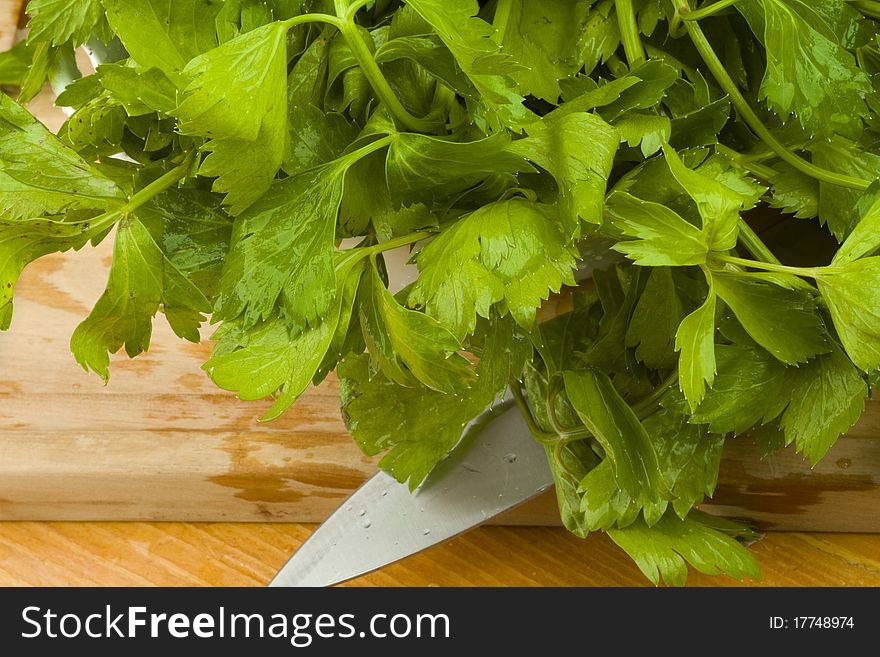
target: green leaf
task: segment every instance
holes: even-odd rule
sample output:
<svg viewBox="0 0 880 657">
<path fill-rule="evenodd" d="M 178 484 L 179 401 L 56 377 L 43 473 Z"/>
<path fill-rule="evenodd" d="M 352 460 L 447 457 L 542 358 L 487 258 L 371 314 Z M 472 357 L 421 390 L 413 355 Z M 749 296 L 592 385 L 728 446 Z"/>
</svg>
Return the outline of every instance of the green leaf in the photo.
<svg viewBox="0 0 880 657">
<path fill-rule="evenodd" d="M 253 141 L 223 138 L 210 141 L 202 148 L 210 153 L 203 161 L 198 174 L 208 177 L 215 177 L 212 188 L 215 192 L 225 194 L 224 203 L 232 215 L 240 215 L 268 192 L 282 163 L 286 148 L 287 133 L 285 115 L 273 113 L 262 124 L 257 138 Z"/>
<path fill-rule="evenodd" d="M 424 386 L 405 387 L 388 380 L 382 373 L 372 375 L 369 356 L 365 355 L 344 360 L 339 366 L 343 415 L 349 430 L 360 448 L 369 456 L 388 450 L 379 466 L 403 483 L 408 481 L 411 490 L 416 488 L 433 468 L 458 442 L 463 426 L 470 418 L 460 418 L 463 406 L 459 397 L 438 392 Z M 378 407 L 385 409 L 381 416 L 374 411 Z"/>
<path fill-rule="evenodd" d="M 574 285 L 573 271 L 578 253 L 567 243 L 552 207 L 536 204 L 519 197 L 485 206 L 456 222 L 418 252 L 414 259 L 421 273 L 407 297 L 410 304 L 423 307 L 460 339 L 474 331 L 478 315 L 488 318 L 493 305 L 501 303 L 501 313 L 510 312 L 519 325 L 527 329 L 532 326 L 537 308 L 553 292 L 558 292 L 563 285 Z"/>
<path fill-rule="evenodd" d="M 235 391 L 241 400 L 254 400 L 275 395 L 274 403 L 262 419 L 267 421 L 277 418 L 297 399 L 313 380 L 331 345 L 343 313 L 350 313 L 350 308 L 343 310 L 343 303 L 353 301 L 353 296 L 341 293 L 347 284 L 359 285 L 364 269 L 362 260 L 358 262 L 345 262 L 338 273 L 339 287 L 321 321 L 312 326 L 294 329 L 279 315 L 274 315 L 254 326 L 246 328 L 239 320 L 225 322 L 215 337 L 218 341 L 211 358 L 203 366 L 215 384 L 224 389 Z"/>
<path fill-rule="evenodd" d="M 493 174 L 515 173 L 533 171 L 532 167 L 519 155 L 509 148 L 511 141 L 508 134 L 501 133 L 472 142 L 456 142 L 414 133 L 399 133 L 394 136 L 388 151 L 386 162 L 386 175 L 393 199 L 401 203 L 423 202 L 427 200 L 441 201 L 454 196 L 477 184 Z"/>
<path fill-rule="evenodd" d="M 364 233 L 371 223 L 378 237 L 383 241 L 419 230 L 438 228 L 437 216 L 425 205 L 421 203 L 399 206 L 393 202 L 391 192 L 385 176 L 385 153 L 376 152 L 358 160 L 348 171 L 346 175 L 344 195 L 340 209 L 340 223 L 344 225 L 345 229 L 353 233 Z"/>
<path fill-rule="evenodd" d="M 593 370 L 579 372 L 565 372 L 563 376 L 567 395 L 581 420 L 605 450 L 606 458 L 610 460 L 618 487 L 632 498 L 639 499 L 644 495 L 648 500 L 657 501 L 668 497 L 669 493 L 660 470 L 656 452 L 646 431 L 628 404 L 619 395 L 608 377 Z"/>
<path fill-rule="evenodd" d="M 834 325 L 847 353 L 855 365 L 865 372 L 880 368 L 880 256 L 857 260 L 838 266 L 819 269 L 816 280 L 822 295 L 827 303 Z"/>
<path fill-rule="evenodd" d="M 819 215 L 820 192 L 820 183 L 784 162 L 773 166 L 779 172 L 770 179 L 772 195 L 769 206 L 793 215 L 797 218 L 812 218 Z"/>
<path fill-rule="evenodd" d="M 709 248 L 706 239 L 705 233 L 673 211 L 658 203 L 641 200 L 626 192 L 615 191 L 607 199 L 606 214 L 614 227 L 625 235 L 634 239 L 617 243 L 613 249 L 624 254 L 639 266 L 677 266 L 696 265 L 705 263 Z"/>
<path fill-rule="evenodd" d="M 20 81 L 20 87 L 17 101 L 23 105 L 30 103 L 41 91 L 51 70 L 56 66 L 60 58 L 70 52 L 69 47 L 63 47 L 57 48 L 52 46 L 46 41 L 34 43 L 31 53 L 31 61 L 26 73 Z"/>
<path fill-rule="evenodd" d="M 841 137 L 836 137 L 831 140 L 817 140 L 809 146 L 813 161 L 818 166 L 843 174 L 871 181 L 880 180 L 880 155 L 870 151 L 861 149 L 854 143 Z M 827 183 L 819 183 L 819 195 L 818 214 L 820 219 L 841 242 L 846 238 L 861 218 L 860 205 L 864 195 L 862 191 L 847 188 Z"/>
<path fill-rule="evenodd" d="M 672 147 L 679 150 L 708 146 L 718 143 L 718 136 L 730 118 L 730 101 L 726 98 L 721 98 L 687 113 L 674 118 L 671 123 L 671 135 L 668 140 Z"/>
<path fill-rule="evenodd" d="M 599 297 L 595 292 L 579 288 L 572 289 L 571 294 L 573 309 L 543 322 L 533 334 L 539 352 L 548 372 L 552 374 L 562 370 L 568 362 L 576 358 L 575 354 L 580 351 L 586 351 L 594 343 L 604 311 L 599 302 Z"/>
<path fill-rule="evenodd" d="M 603 64 L 613 55 L 620 45 L 620 30 L 614 5 L 614 0 L 603 0 L 592 7 L 589 13 L 580 38 L 580 56 L 583 61 L 585 71 L 589 76 L 599 63 Z"/>
<path fill-rule="evenodd" d="M 761 87 L 761 96 L 766 99 L 773 110 L 785 121 L 793 113 L 810 135 L 829 137 L 837 133 L 856 139 L 862 131 L 862 120 L 870 114 L 864 98 L 873 91 L 869 78 L 857 67 L 855 59 L 839 42 L 834 32 L 811 8 L 815 5 L 801 0 L 744 0 L 736 5 L 745 16 L 756 33 L 762 37 L 766 49 L 767 67 Z"/>
<path fill-rule="evenodd" d="M 457 353 L 461 346 L 456 337 L 430 316 L 404 307 L 393 297 L 380 278 L 377 268 L 373 266 L 367 274 L 358 303 L 361 325 L 374 369 L 382 371 L 385 376 L 399 385 L 410 386 L 417 381 L 430 388 L 446 394 L 460 394 L 468 388 L 474 377 L 467 360 Z"/>
<path fill-rule="evenodd" d="M 787 406 L 790 399 L 785 366 L 762 349 L 747 345 L 732 344 L 728 345 L 717 345 L 715 349 L 717 370 L 712 387 L 690 418 L 690 423 L 707 424 L 713 434 L 744 433 L 759 423 L 764 424 L 777 417 Z"/>
<path fill-rule="evenodd" d="M 54 46 L 60 46 L 71 40 L 78 45 L 86 42 L 97 24 L 103 17 L 103 10 L 100 0 L 31 0 L 26 7 L 30 18 L 28 25 L 28 39 L 32 42 L 44 41 Z"/>
<path fill-rule="evenodd" d="M 116 235 L 112 264 L 106 289 L 87 318 L 77 327 L 71 338 L 71 350 L 78 363 L 85 369 L 95 371 L 106 382 L 109 377 L 109 353 L 114 353 L 124 346 L 129 358 L 148 350 L 152 329 L 152 319 L 161 305 L 174 331 L 180 336 L 195 342 L 199 340 L 199 326 L 204 320 L 202 313 L 210 312 L 210 305 L 201 292 L 168 261 L 142 222 L 135 218 L 130 218 L 120 223 Z"/>
<path fill-rule="evenodd" d="M 638 517 L 644 505 L 649 503 L 642 495 L 637 501 L 621 489 L 616 481 L 612 459 L 606 458 L 583 477 L 577 489 L 580 496 L 580 511 L 585 532 L 607 530 L 616 526 L 625 527 L 633 523 Z"/>
<path fill-rule="evenodd" d="M 581 66 L 578 56 L 577 43 L 591 3 L 586 0 L 546 0 L 540 3 L 529 2 L 525 0 L 515 0 L 509 4 L 509 13 L 504 31 L 500 36 L 504 52 L 527 66 L 511 74 L 519 87 L 519 92 L 524 96 L 532 95 L 555 104 L 560 94 L 558 80 L 566 78 L 575 73 Z"/>
<path fill-rule="evenodd" d="M 184 70 L 184 74 L 191 79 L 174 114 L 180 120 L 179 129 L 181 133 L 219 138 L 256 139 L 266 115 L 277 112 L 286 113 L 285 75 L 286 55 L 286 29 L 283 24 L 273 23 L 244 34 L 192 60 Z M 234 94 L 229 94 L 229 89 L 234 89 Z"/>
<path fill-rule="evenodd" d="M 739 580 L 760 578 L 759 566 L 752 554 L 734 539 L 699 520 L 690 517 L 683 520 L 668 512 L 657 524 L 649 528 L 640 520 L 623 529 L 609 529 L 608 533 L 612 540 L 634 560 L 644 574 L 656 585 L 660 584 L 661 576 L 665 583 L 675 586 L 683 586 L 687 578 L 687 563 L 702 573 L 714 575 L 724 574 Z"/>
<path fill-rule="evenodd" d="M 645 110 L 653 108 L 665 97 L 667 89 L 671 87 L 678 78 L 678 71 L 672 66 L 658 59 L 651 59 L 632 68 L 627 76 L 623 79 L 632 78 L 639 81 L 635 84 L 625 84 L 625 88 L 620 89 L 619 96 L 607 102 L 598 103 L 601 107 L 598 111 L 606 121 L 613 122 L 626 113 L 635 110 Z M 574 100 L 572 104 L 576 107 L 583 101 Z"/>
<path fill-rule="evenodd" d="M 350 431 L 361 449 L 369 456 L 388 450 L 379 465 L 401 482 L 409 482 L 410 490 L 418 486 L 436 464 L 452 450 L 459 441 L 464 425 L 489 406 L 497 393 L 505 387 L 511 375 L 518 375 L 531 352 L 528 341 L 517 334 L 514 322 L 494 317 L 485 332 L 481 360 L 477 366 L 478 380 L 465 396 L 448 395 L 419 384 L 412 387 L 398 386 L 380 373 L 373 374 L 369 357 L 365 355 L 346 359 L 339 367 L 343 416 Z M 381 414 L 375 413 L 378 407 L 386 410 Z"/>
<path fill-rule="evenodd" d="M 177 105 L 177 89 L 173 81 L 158 68 L 139 70 L 132 67 L 119 64 L 104 64 L 98 67 L 96 78 L 100 81 L 100 85 L 109 92 L 113 99 L 123 104 L 129 116 L 137 116 L 154 112 L 169 114 Z M 64 94 L 70 90 L 69 86 Z"/>
<path fill-rule="evenodd" d="M 60 131 L 63 141 L 85 157 L 96 158 L 101 155 L 111 155 L 119 152 L 123 140 L 127 117 L 123 107 L 103 94 L 88 102 L 71 116 Z"/>
<path fill-rule="evenodd" d="M 676 514 L 683 520 L 694 506 L 713 493 L 717 482 L 724 437 L 720 434 L 710 434 L 703 427 L 687 423 L 687 416 L 664 408 L 648 416 L 643 424 L 657 450 L 660 467 L 674 498 L 672 502 Z M 610 459 L 605 459 L 582 479 L 578 489 L 582 496 L 580 509 L 583 515 L 583 527 L 589 531 L 604 530 L 627 527 L 638 519 L 640 512 L 648 528 L 662 519 L 669 505 L 666 500 L 651 502 L 644 498 L 634 499 L 618 488 L 614 478 Z"/>
<path fill-rule="evenodd" d="M 674 346 L 676 332 L 684 316 L 683 309 L 671 270 L 667 268 L 658 268 L 651 270 L 644 290 L 635 307 L 626 335 L 626 347 L 636 347 L 635 355 L 637 359 L 653 369 L 665 369 L 675 367 L 676 361 Z"/>
<path fill-rule="evenodd" d="M 608 179 L 610 175 L 619 141 L 617 132 L 596 115 L 584 113 L 572 113 L 554 117 L 552 113 L 539 122 L 534 123 L 527 127 L 528 138 L 516 141 L 511 148 L 550 173 L 556 181 L 558 186 L 560 211 L 566 234 L 575 239 L 581 235 L 581 219 L 592 224 L 600 224 L 602 219 L 603 199 Z"/>
<path fill-rule="evenodd" d="M 680 352 L 679 361 L 679 385 L 693 412 L 705 396 L 706 384 L 713 385 L 716 372 L 715 345 L 714 343 L 715 327 L 716 295 L 712 282 L 705 301 L 701 306 L 684 318 L 676 334 L 675 350 Z"/>
<path fill-rule="evenodd" d="M 312 104 L 305 104 L 289 114 L 289 125 L 290 135 L 289 151 L 285 157 L 284 168 L 288 175 L 294 175 L 305 170 L 331 161 L 339 157 L 357 136 L 357 127 L 351 124 L 340 114 L 333 112 L 324 113 Z"/>
<path fill-rule="evenodd" d="M 19 41 L 10 49 L 0 53 L 0 85 L 17 86 L 21 86 L 31 64 L 35 47 L 26 41 Z"/>
<path fill-rule="evenodd" d="M 8 329 L 12 320 L 13 291 L 17 281 L 25 266 L 38 258 L 51 253 L 81 248 L 91 239 L 98 239 L 99 235 L 88 220 L 78 222 L 49 219 L 21 219 L 11 220 L 0 216 L 0 330 Z"/>
<path fill-rule="evenodd" d="M 790 372 L 787 384 L 791 402 L 781 419 L 780 425 L 785 433 L 786 445 L 795 442 L 798 451 L 808 458 L 813 466 L 823 457 L 840 436 L 850 429 L 862 414 L 869 389 L 861 375 L 842 351 L 835 346 L 833 350 Z"/>
<path fill-rule="evenodd" d="M 354 117 L 364 116 L 367 106 L 375 100 L 369 81 L 361 68 L 347 39 L 340 32 L 329 42 L 327 84 L 323 105 L 328 109 L 340 113 L 347 112 Z M 373 51 L 374 42 L 371 35 L 365 28 L 357 27 L 356 32 L 369 51 Z M 420 114 L 424 114 L 428 108 L 421 108 Z"/>
<path fill-rule="evenodd" d="M 664 150 L 666 162 L 674 178 L 695 202 L 702 220 L 703 232 L 710 251 L 726 251 L 735 247 L 737 242 L 739 213 L 743 208 L 743 200 L 741 196 L 717 180 L 704 175 L 700 172 L 687 168 L 673 149 L 667 146 Z"/>
<path fill-rule="evenodd" d="M 828 352 L 829 348 L 822 320 L 817 311 L 815 301 L 810 293 L 802 289 L 789 289 L 765 282 L 761 278 L 748 274 L 715 272 L 713 276 L 715 292 L 734 313 L 739 321 L 751 337 L 780 361 L 789 364 L 803 363 L 815 355 Z"/>
<path fill-rule="evenodd" d="M 122 42 L 130 56 L 143 68 L 156 67 L 166 73 L 173 74 L 179 72 L 196 56 L 214 49 L 217 45 L 215 18 L 223 5 L 213 0 L 102 0 L 110 26 Z"/>
<path fill-rule="evenodd" d="M 520 127 L 530 122 L 535 117 L 522 105 L 523 98 L 515 91 L 515 84 L 508 75 L 517 69 L 516 61 L 504 54 L 493 36 L 496 31 L 490 24 L 477 17 L 479 6 L 476 0 L 408 0 L 407 5 L 417 12 L 433 28 L 455 58 L 458 65 L 480 94 L 488 123 Z"/>
<path fill-rule="evenodd" d="M 258 201 L 236 219 L 231 250 L 226 260 L 220 286 L 215 319 L 230 320 L 242 315 L 245 328 L 270 318 L 279 299 L 289 319 L 295 324 L 314 323 L 329 309 L 335 290 L 333 267 L 333 244 L 337 215 L 342 196 L 348 160 L 339 160 L 276 182 Z"/>
<path fill-rule="evenodd" d="M 662 408 L 644 420 L 643 424 L 657 449 L 660 466 L 673 497 L 672 504 L 675 512 L 682 520 L 691 512 L 692 508 L 714 493 L 717 482 L 724 439 L 724 434 L 707 432 L 704 427 L 690 423 L 687 416 Z M 657 511 L 663 514 L 665 507 L 658 505 Z"/>
<path fill-rule="evenodd" d="M 631 147 L 640 146 L 643 156 L 648 157 L 660 150 L 662 146 L 671 136 L 671 123 L 668 117 L 649 113 L 635 112 L 629 112 L 614 122 L 614 126 L 620 135 L 621 143 L 625 142 Z"/>
<path fill-rule="evenodd" d="M 832 260 L 832 266 L 846 265 L 865 256 L 873 255 L 880 245 L 880 199 L 878 199 L 861 219 L 838 250 Z"/>
<path fill-rule="evenodd" d="M 607 271 L 599 270 L 593 271 L 593 277 L 604 314 L 599 321 L 598 330 L 588 349 L 576 355 L 581 362 L 606 372 L 632 372 L 636 366 L 626 348 L 626 336 L 636 303 L 642 290 L 643 276 L 648 273 L 639 267 L 617 266 Z"/>
<path fill-rule="evenodd" d="M 161 236 L 157 241 L 165 256 L 173 265 L 210 299 L 214 297 L 223 265 L 229 251 L 233 221 L 221 208 L 218 197 L 206 191 L 186 187 L 169 189 L 137 210 L 137 216 L 154 236 Z"/>
<path fill-rule="evenodd" d="M 374 56 L 377 63 L 382 64 L 403 59 L 408 59 L 420 65 L 458 94 L 464 97 L 475 97 L 474 91 L 469 80 L 457 65 L 453 56 L 440 39 L 432 35 L 423 36 L 401 36 L 391 39 L 378 47 Z"/>
<path fill-rule="evenodd" d="M 61 214 L 76 210 L 106 210 L 120 205 L 122 193 L 114 183 L 102 175 L 72 150 L 66 147 L 27 111 L 4 94 L 0 94 L 0 215 L 5 219 L 20 219 Z"/>
<path fill-rule="evenodd" d="M 233 214 L 238 214 L 260 197 L 268 189 L 280 166 L 285 152 L 287 135 L 286 44 L 286 28 L 283 23 L 271 23 L 235 38 L 191 60 L 182 72 L 190 80 L 179 104 L 172 112 L 179 120 L 178 130 L 183 134 L 212 138 L 205 148 L 211 152 L 202 165 L 200 174 L 217 178 L 213 190 L 227 193 L 226 202 Z"/>
</svg>

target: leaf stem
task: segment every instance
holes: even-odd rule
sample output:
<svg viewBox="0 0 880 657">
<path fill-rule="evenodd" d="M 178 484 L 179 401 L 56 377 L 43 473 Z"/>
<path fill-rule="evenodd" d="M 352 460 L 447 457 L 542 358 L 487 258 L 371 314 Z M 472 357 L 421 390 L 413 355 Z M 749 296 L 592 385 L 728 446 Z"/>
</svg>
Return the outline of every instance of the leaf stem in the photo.
<svg viewBox="0 0 880 657">
<path fill-rule="evenodd" d="M 578 429 L 574 428 L 567 428 L 562 425 L 558 418 L 555 405 L 560 389 L 558 382 L 561 377 L 553 376 L 549 382 L 546 404 L 548 420 L 552 428 L 561 439 L 566 442 L 571 442 L 586 439 L 593 437 L 592 432 L 585 428 Z"/>
<path fill-rule="evenodd" d="M 509 387 L 516 403 L 529 429 L 533 436 L 539 443 L 546 444 L 552 444 L 558 442 L 558 437 L 556 433 L 546 432 L 539 427 L 529 407 L 522 390 L 520 382 L 516 378 L 511 377 L 509 383 Z"/>
<path fill-rule="evenodd" d="M 387 135 L 383 137 L 367 144 L 349 153 L 343 155 L 340 159 L 344 158 L 352 164 L 361 159 L 377 151 L 390 145 L 394 139 L 394 135 Z"/>
<path fill-rule="evenodd" d="M 620 32 L 621 39 L 627 59 L 630 69 L 645 61 L 646 57 L 641 41 L 632 0 L 616 0 L 615 5 Z"/>
<path fill-rule="evenodd" d="M 820 267 L 808 268 L 787 266 L 782 264 L 756 261 L 728 255 L 723 255 L 716 258 L 720 261 L 748 268 L 757 269 L 778 273 L 790 274 L 796 276 L 816 279 L 820 276 L 822 271 L 828 272 L 829 267 Z"/>
<path fill-rule="evenodd" d="M 356 0 L 350 4 L 347 9 L 348 16 L 354 16 L 358 11 L 366 6 L 371 0 Z"/>
<path fill-rule="evenodd" d="M 427 231 L 417 231 L 367 247 L 371 255 L 373 255 L 412 244 L 432 236 L 435 234 Z"/>
<path fill-rule="evenodd" d="M 282 22 L 286 29 L 290 29 L 297 26 L 308 23 L 324 23 L 329 24 L 341 29 L 343 21 L 336 16 L 320 13 L 309 13 L 296 16 Z"/>
<path fill-rule="evenodd" d="M 187 154 L 184 161 L 129 197 L 127 201 L 120 206 L 104 213 L 92 219 L 88 220 L 90 232 L 98 233 L 136 210 L 169 188 L 176 184 L 188 174 L 195 155 L 194 151 Z"/>
<path fill-rule="evenodd" d="M 779 260 L 760 238 L 746 221 L 741 216 L 738 223 L 739 235 L 739 240 L 752 256 L 763 262 L 773 264 L 781 264 Z"/>
<path fill-rule="evenodd" d="M 854 8 L 858 10 L 867 17 L 880 20 L 880 2 L 873 0 L 855 0 L 850 3 Z"/>
<path fill-rule="evenodd" d="M 652 414 L 662 399 L 677 383 L 679 379 L 679 373 L 677 369 L 673 369 L 661 382 L 654 390 L 651 394 L 632 405 L 632 409 L 640 421 Z"/>
<path fill-rule="evenodd" d="M 797 155 L 776 139 L 750 106 L 724 67 L 696 20 L 684 21 L 685 27 L 694 45 L 718 83 L 728 96 L 744 121 L 779 157 L 803 173 L 823 182 L 862 191 L 868 190 L 871 183 L 866 180 L 837 173 L 821 168 Z M 688 0 L 675 0 L 675 6 L 680 16 L 690 12 Z"/>
<path fill-rule="evenodd" d="M 148 185 L 134 193 L 128 200 L 124 207 L 126 212 L 133 212 L 146 203 L 163 192 L 170 187 L 180 182 L 189 170 L 195 155 L 195 151 L 188 153 L 184 161 L 169 171 L 161 175 Z"/>
<path fill-rule="evenodd" d="M 492 24 L 496 31 L 491 37 L 499 46 L 502 42 L 508 26 L 512 8 L 512 0 L 497 0 L 495 11 L 493 18 Z"/>
<path fill-rule="evenodd" d="M 777 171 L 770 167 L 760 163 L 760 159 L 766 159 L 763 154 L 756 156 L 746 156 L 720 143 L 715 146 L 717 152 L 731 160 L 737 165 L 749 171 L 764 180 L 769 182 L 778 175 Z M 775 153 L 769 152 L 769 157 L 775 157 Z"/>
<path fill-rule="evenodd" d="M 338 21 L 337 25 L 359 66 L 379 99 L 389 110 L 396 119 L 408 130 L 416 132 L 433 132 L 439 124 L 435 118 L 420 118 L 413 115 L 405 108 L 394 92 L 375 60 L 372 53 L 359 32 L 351 14 L 345 14 L 344 18 Z"/>
<path fill-rule="evenodd" d="M 680 16 L 683 21 L 694 21 L 703 19 L 711 16 L 735 4 L 738 0 L 719 0 L 719 1 L 695 10 L 690 10 L 687 12 L 680 12 Z"/>
</svg>

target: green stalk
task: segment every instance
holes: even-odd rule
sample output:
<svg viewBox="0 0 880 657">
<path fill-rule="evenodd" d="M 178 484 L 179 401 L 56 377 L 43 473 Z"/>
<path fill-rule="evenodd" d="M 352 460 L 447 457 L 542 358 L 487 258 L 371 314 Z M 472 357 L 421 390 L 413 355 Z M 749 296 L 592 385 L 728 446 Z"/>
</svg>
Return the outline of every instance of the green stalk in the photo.
<svg viewBox="0 0 880 657">
<path fill-rule="evenodd" d="M 377 151 L 390 145 L 395 139 L 395 135 L 387 135 L 385 136 L 342 156 L 347 162 L 351 165 Z"/>
<path fill-rule="evenodd" d="M 310 23 L 323 23 L 330 24 L 341 30 L 342 22 L 339 18 L 327 14 L 317 13 L 299 15 L 283 21 L 283 24 L 288 30 L 299 25 Z"/>
<path fill-rule="evenodd" d="M 88 232 L 93 233 L 99 233 L 133 212 L 157 196 L 177 183 L 187 175 L 190 169 L 195 153 L 191 152 L 186 157 L 183 162 L 134 194 L 123 204 L 98 216 L 88 220 Z M 72 221 L 70 225 L 76 225 Z"/>
<path fill-rule="evenodd" d="M 740 115 L 749 127 L 782 159 L 800 171 L 822 182 L 862 191 L 868 190 L 871 183 L 866 180 L 836 173 L 817 166 L 798 156 L 777 140 L 752 109 L 729 75 L 697 22 L 692 20 L 683 22 L 694 45 L 719 85 L 728 95 Z M 676 8 L 681 16 L 691 11 L 687 0 L 676 0 Z"/>
<path fill-rule="evenodd" d="M 495 12 L 493 18 L 492 24 L 496 31 L 492 36 L 493 40 L 500 45 L 506 32 L 510 17 L 512 8 L 512 0 L 497 0 Z"/>
<path fill-rule="evenodd" d="M 822 272 L 827 272 L 832 268 L 826 267 L 820 267 L 808 268 L 788 266 L 776 263 L 772 263 L 750 260 L 734 256 L 724 255 L 716 258 L 723 262 L 743 267 L 763 270 L 778 273 L 790 274 L 799 277 L 813 278 L 814 279 L 820 277 Z"/>
<path fill-rule="evenodd" d="M 322 21 L 336 26 L 342 34 L 359 66 L 379 99 L 389 110 L 398 122 L 408 130 L 416 132 L 431 132 L 439 125 L 435 119 L 415 117 L 406 109 L 397 97 L 375 60 L 372 53 L 362 37 L 354 20 L 355 13 L 367 3 L 359 0 L 349 5 L 346 0 L 333 0 L 337 17 L 320 14 L 310 14 L 293 18 L 285 22 L 290 25 L 299 24 L 293 22 L 306 16 L 317 17 Z"/>
<path fill-rule="evenodd" d="M 347 12 L 349 16 L 354 16 L 357 12 L 368 4 L 371 0 L 357 0 L 348 5 Z"/>
<path fill-rule="evenodd" d="M 615 5 L 622 42 L 630 69 L 645 61 L 646 57 L 645 52 L 640 39 L 640 33 L 636 22 L 636 18 L 632 0 L 616 0 Z"/>
<path fill-rule="evenodd" d="M 343 22 L 339 28 L 357 62 L 374 91 L 381 101 L 398 121 L 408 130 L 416 132 L 432 132 L 439 124 L 433 119 L 415 117 L 403 106 L 386 79 L 375 61 L 371 52 L 358 31 L 356 26 L 350 18 Z"/>
<path fill-rule="evenodd" d="M 753 230 L 744 219 L 740 218 L 738 223 L 739 233 L 739 240 L 743 245 L 755 258 L 766 263 L 775 264 L 781 264 L 778 259 Z"/>
<path fill-rule="evenodd" d="M 745 156 L 724 145 L 719 143 L 715 147 L 717 151 L 733 161 L 739 166 L 745 169 L 766 181 L 772 180 L 778 173 L 770 167 L 761 164 L 757 161 L 757 158 Z M 770 153 L 771 157 L 774 154 Z"/>
<path fill-rule="evenodd" d="M 189 171 L 194 154 L 190 152 L 182 163 L 164 174 L 160 177 L 130 197 L 124 208 L 126 212 L 132 212 L 151 200 L 156 196 L 179 182 Z"/>
<path fill-rule="evenodd" d="M 419 231 L 405 235 L 368 247 L 369 255 L 374 255 L 397 248 L 409 245 L 436 235 L 427 231 Z"/>
<path fill-rule="evenodd" d="M 849 3 L 866 16 L 880 21 L 880 2 L 873 0 L 856 0 Z"/>
<path fill-rule="evenodd" d="M 513 397 L 531 433 L 538 443 L 545 444 L 557 442 L 558 438 L 557 434 L 543 431 L 538 425 L 529 407 L 522 390 L 520 382 L 512 376 L 509 384 Z"/>
<path fill-rule="evenodd" d="M 719 1 L 699 9 L 686 12 L 680 12 L 681 19 L 685 21 L 694 21 L 703 19 L 711 16 L 735 4 L 738 0 L 719 0 Z"/>
</svg>

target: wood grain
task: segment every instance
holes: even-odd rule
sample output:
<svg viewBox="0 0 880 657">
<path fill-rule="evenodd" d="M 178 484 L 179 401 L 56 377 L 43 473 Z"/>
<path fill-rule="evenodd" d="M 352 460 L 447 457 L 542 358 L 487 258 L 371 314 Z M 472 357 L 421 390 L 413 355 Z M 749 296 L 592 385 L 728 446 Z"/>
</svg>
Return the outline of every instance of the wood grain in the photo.
<svg viewBox="0 0 880 657">
<path fill-rule="evenodd" d="M 22 8 L 24 3 L 20 0 L 0 0 L 0 52 L 7 50 L 15 44 L 17 28 Z"/>
<path fill-rule="evenodd" d="M 154 586 L 263 586 L 314 527 L 300 524 L 66 523 L 0 523 L 0 585 L 9 586 Z M 605 535 L 592 535 L 584 541 L 560 529 L 531 527 L 484 527 L 346 584 L 353 586 L 646 586 L 650 585 L 629 559 Z M 752 547 L 763 571 L 762 581 L 745 585 L 777 586 L 880 586 L 880 536 L 852 534 L 813 534 L 779 532 L 768 535 Z M 692 571 L 688 581 L 689 586 L 733 586 L 741 583 L 725 577 L 711 577 Z"/>
</svg>

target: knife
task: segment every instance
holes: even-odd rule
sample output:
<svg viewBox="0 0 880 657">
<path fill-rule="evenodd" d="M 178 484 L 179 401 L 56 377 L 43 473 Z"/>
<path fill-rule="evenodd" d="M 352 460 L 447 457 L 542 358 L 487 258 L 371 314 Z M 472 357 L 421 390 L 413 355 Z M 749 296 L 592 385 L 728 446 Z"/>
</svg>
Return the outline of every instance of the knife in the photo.
<svg viewBox="0 0 880 657">
<path fill-rule="evenodd" d="M 509 398 L 501 400 L 466 426 L 456 449 L 435 467 L 424 483 L 413 492 L 384 472 L 376 474 L 352 494 L 299 548 L 268 584 L 273 587 L 330 586 L 372 571 L 454 537 L 542 493 L 553 484 L 545 450 L 532 437 L 516 405 Z"/>
</svg>

